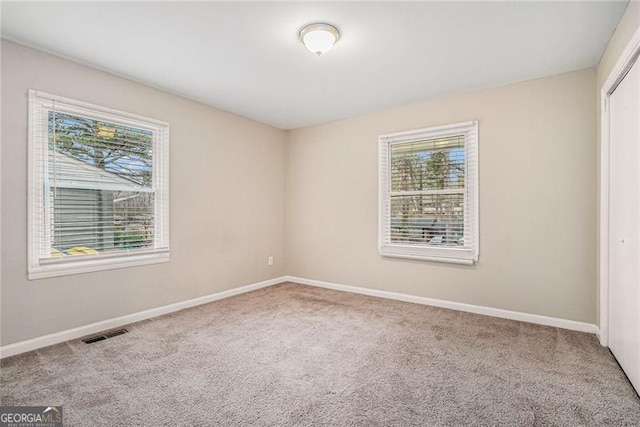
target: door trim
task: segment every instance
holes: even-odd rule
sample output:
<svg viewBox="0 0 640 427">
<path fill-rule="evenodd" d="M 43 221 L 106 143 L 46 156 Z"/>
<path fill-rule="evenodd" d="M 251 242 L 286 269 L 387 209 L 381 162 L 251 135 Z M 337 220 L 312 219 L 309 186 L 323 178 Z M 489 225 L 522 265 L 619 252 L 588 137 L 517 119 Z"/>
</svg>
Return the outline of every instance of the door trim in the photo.
<svg viewBox="0 0 640 427">
<path fill-rule="evenodd" d="M 600 199 L 599 246 L 599 264 L 600 272 L 599 276 L 600 294 L 600 314 L 599 325 L 601 345 L 608 346 L 609 330 L 609 231 L 610 224 L 609 215 L 610 157 L 609 122 L 609 98 L 640 56 L 640 27 L 631 38 L 602 87 L 600 92 L 601 106 L 601 114 L 600 121 L 601 125 L 600 146 Z"/>
</svg>

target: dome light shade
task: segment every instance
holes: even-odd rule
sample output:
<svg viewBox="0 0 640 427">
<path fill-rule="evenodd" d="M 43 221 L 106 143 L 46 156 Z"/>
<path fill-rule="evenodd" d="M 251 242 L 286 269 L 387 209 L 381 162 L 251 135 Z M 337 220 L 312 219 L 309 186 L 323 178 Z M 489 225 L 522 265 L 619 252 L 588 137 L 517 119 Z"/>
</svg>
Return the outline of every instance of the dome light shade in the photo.
<svg viewBox="0 0 640 427">
<path fill-rule="evenodd" d="M 327 51 L 337 42 L 340 37 L 339 31 L 335 26 L 324 23 L 313 23 L 302 28 L 299 33 L 299 38 L 308 50 L 319 56 Z"/>
</svg>

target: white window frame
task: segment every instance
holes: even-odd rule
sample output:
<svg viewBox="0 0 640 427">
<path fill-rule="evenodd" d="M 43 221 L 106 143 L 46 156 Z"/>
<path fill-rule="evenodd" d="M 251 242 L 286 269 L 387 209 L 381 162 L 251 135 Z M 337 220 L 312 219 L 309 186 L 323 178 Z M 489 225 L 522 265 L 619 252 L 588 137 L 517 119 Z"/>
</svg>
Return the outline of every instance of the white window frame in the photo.
<svg viewBox="0 0 640 427">
<path fill-rule="evenodd" d="M 463 122 L 402 132 L 380 135 L 378 139 L 379 143 L 379 180 L 378 213 L 379 222 L 378 239 L 379 252 L 382 256 L 464 264 L 472 264 L 478 261 L 479 251 L 479 202 L 478 163 L 478 121 L 473 121 Z M 471 242 L 467 247 L 461 248 L 436 246 L 426 244 L 422 245 L 390 243 L 390 205 L 391 193 L 390 188 L 391 170 L 390 147 L 395 144 L 402 144 L 457 135 L 465 135 L 465 154 L 466 167 L 464 196 L 465 216 L 464 233 L 465 242 Z"/>
<path fill-rule="evenodd" d="M 169 242 L 170 238 L 169 221 L 169 124 L 165 122 L 88 103 L 35 90 L 29 90 L 28 161 L 28 280 L 114 269 L 166 262 L 170 260 Z M 47 120 L 37 120 L 49 106 L 56 104 L 56 111 L 88 117 L 153 131 L 153 151 L 152 190 L 155 194 L 154 219 L 154 248 L 129 252 L 121 252 L 104 254 L 47 258 L 41 260 L 42 246 L 50 245 L 50 226 L 48 209 L 44 208 L 43 217 L 36 207 L 41 205 L 48 206 L 44 200 L 48 193 L 44 188 L 48 162 L 41 162 L 42 166 L 38 168 L 38 158 L 45 159 L 48 151 L 47 131 Z"/>
</svg>

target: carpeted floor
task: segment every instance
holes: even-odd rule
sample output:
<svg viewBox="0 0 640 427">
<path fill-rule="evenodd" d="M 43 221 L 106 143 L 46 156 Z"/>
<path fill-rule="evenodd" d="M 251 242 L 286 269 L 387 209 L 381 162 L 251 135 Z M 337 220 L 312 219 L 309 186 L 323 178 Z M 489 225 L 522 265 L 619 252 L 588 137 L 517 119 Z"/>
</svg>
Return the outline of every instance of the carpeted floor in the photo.
<svg viewBox="0 0 640 427">
<path fill-rule="evenodd" d="M 601 347 L 594 336 L 565 330 L 287 283 L 131 325 L 130 333 L 90 345 L 77 340 L 6 359 L 1 362 L 1 401 L 3 405 L 63 405 L 66 426 L 178 425 L 183 426 L 402 426 L 497 425 L 520 426 L 640 426 L 640 399 L 608 351 Z"/>
</svg>

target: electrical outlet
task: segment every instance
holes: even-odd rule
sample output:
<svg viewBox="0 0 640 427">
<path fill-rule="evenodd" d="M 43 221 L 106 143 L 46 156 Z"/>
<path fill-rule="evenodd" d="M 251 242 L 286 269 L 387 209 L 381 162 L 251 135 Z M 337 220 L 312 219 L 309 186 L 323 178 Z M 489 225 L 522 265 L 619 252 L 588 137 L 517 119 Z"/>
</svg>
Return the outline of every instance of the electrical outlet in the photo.
<svg viewBox="0 0 640 427">
<path fill-rule="evenodd" d="M 268 259 L 268 265 L 271 266 L 273 265 L 274 261 L 273 256 L 269 256 Z"/>
</svg>

